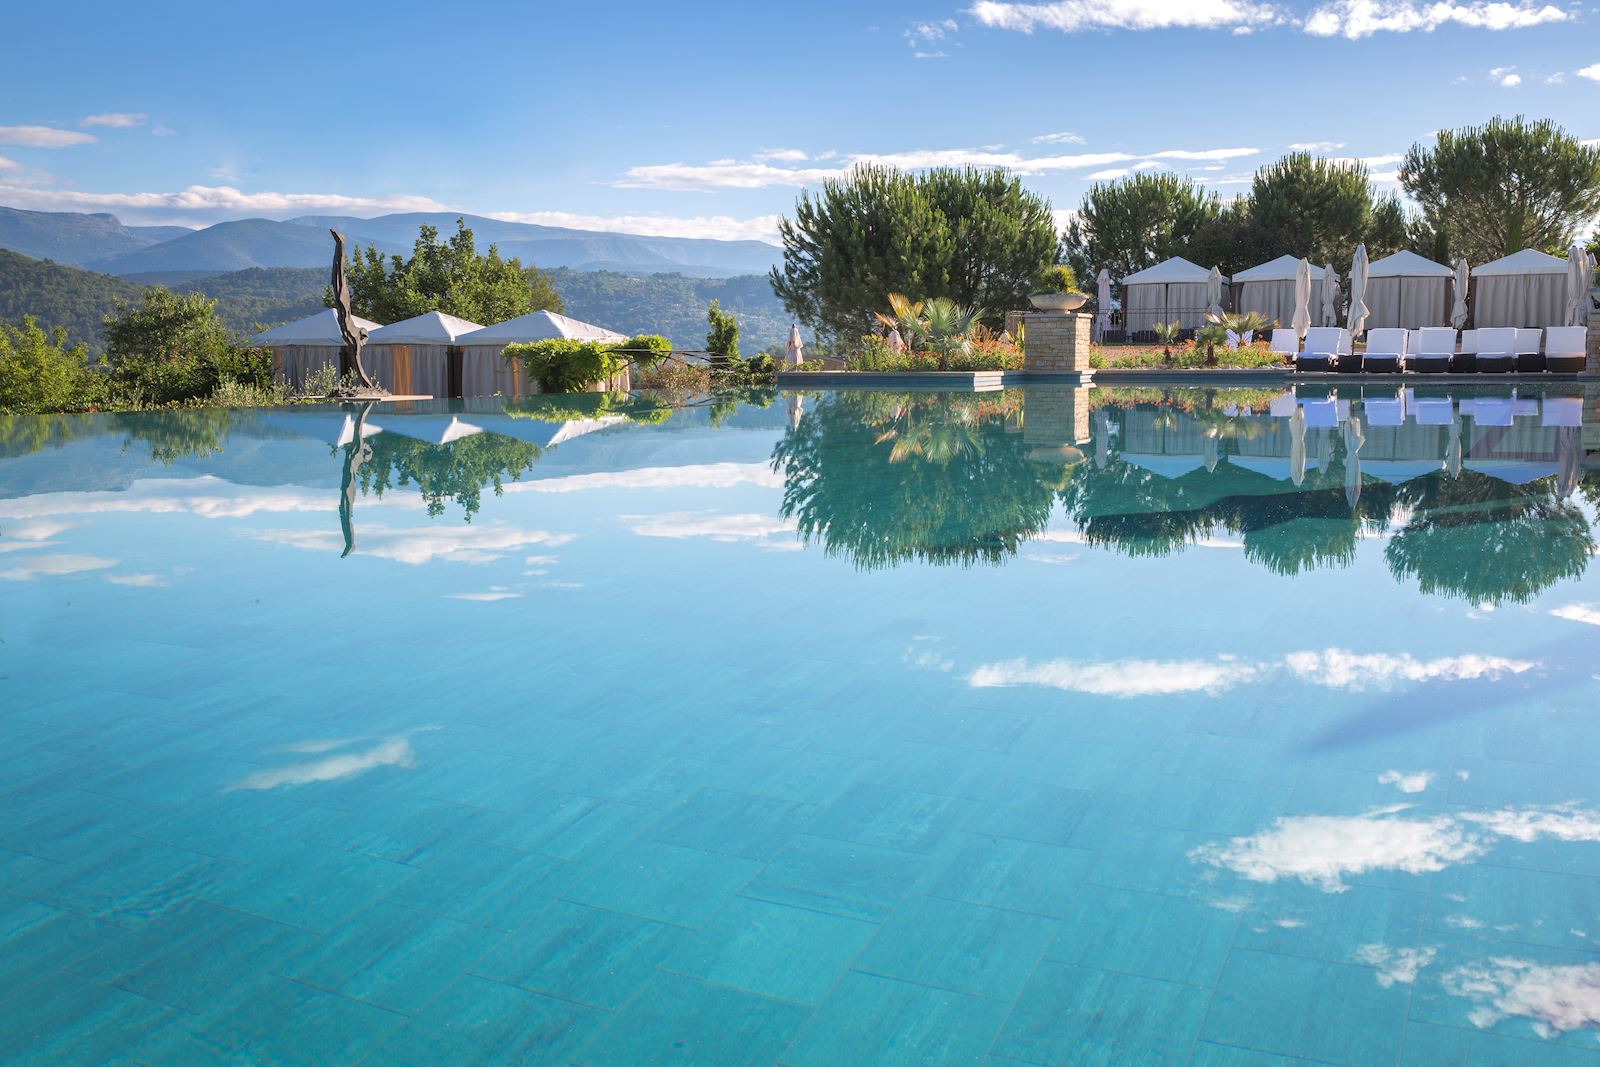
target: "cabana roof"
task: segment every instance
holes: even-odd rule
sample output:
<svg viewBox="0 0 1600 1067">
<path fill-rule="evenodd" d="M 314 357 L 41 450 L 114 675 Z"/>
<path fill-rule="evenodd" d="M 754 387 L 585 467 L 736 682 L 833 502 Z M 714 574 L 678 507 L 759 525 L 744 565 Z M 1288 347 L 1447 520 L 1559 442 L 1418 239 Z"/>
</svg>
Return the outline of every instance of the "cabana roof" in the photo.
<svg viewBox="0 0 1600 1067">
<path fill-rule="evenodd" d="M 1368 278 L 1391 277 L 1414 277 L 1451 278 L 1455 272 L 1448 266 L 1435 262 L 1408 250 L 1403 250 L 1369 263 Z"/>
<path fill-rule="evenodd" d="M 453 345 L 460 336 L 484 328 L 480 324 L 434 310 L 369 332 L 368 342 L 372 344 L 399 345 Z"/>
<path fill-rule="evenodd" d="M 622 334 L 547 311 L 538 311 L 497 324 L 474 330 L 456 338 L 456 343 L 463 346 L 480 345 L 501 345 L 512 343 L 562 339 L 620 342 L 626 340 Z"/>
<path fill-rule="evenodd" d="M 343 345 L 344 341 L 339 329 L 335 311 L 330 308 L 294 322 L 288 323 L 260 333 L 256 338 L 256 342 L 269 347 L 327 345 Z M 354 324 L 371 332 L 380 329 L 380 324 L 352 315 L 352 320 Z"/>
<path fill-rule="evenodd" d="M 1206 282 L 1209 278 L 1210 270 L 1199 266 L 1181 257 L 1175 256 L 1163 262 L 1124 277 L 1121 281 L 1123 285 Z"/>
<path fill-rule="evenodd" d="M 1472 274 L 1477 277 L 1504 275 L 1552 274 L 1565 274 L 1568 269 L 1568 261 L 1537 250 L 1528 248 L 1473 269 Z"/>
<path fill-rule="evenodd" d="M 1270 261 L 1233 275 L 1233 283 L 1292 280 L 1296 279 L 1301 258 L 1286 254 Z M 1324 268 L 1315 264 L 1310 264 L 1310 276 L 1313 282 L 1322 281 Z"/>
</svg>

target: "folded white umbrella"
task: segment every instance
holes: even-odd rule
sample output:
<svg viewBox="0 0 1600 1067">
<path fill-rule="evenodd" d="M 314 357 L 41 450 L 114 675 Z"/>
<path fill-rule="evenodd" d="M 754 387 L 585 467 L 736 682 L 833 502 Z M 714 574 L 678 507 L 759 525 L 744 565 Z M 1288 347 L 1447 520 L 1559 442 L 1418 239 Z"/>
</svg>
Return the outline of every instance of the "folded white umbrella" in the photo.
<svg viewBox="0 0 1600 1067">
<path fill-rule="evenodd" d="M 1304 482 L 1307 463 L 1306 446 L 1306 422 L 1303 407 L 1297 404 L 1289 419 L 1290 439 L 1289 462 L 1291 480 L 1297 487 Z"/>
<path fill-rule="evenodd" d="M 797 324 L 792 324 L 786 347 L 786 362 L 796 365 L 804 364 L 803 342 Z"/>
<path fill-rule="evenodd" d="M 1565 326 L 1585 325 L 1587 321 L 1591 271 L 1587 251 L 1581 246 L 1575 244 L 1569 249 L 1567 277 L 1567 300 Z"/>
<path fill-rule="evenodd" d="M 1207 278 L 1207 284 L 1208 314 L 1215 316 L 1223 315 L 1222 300 L 1222 278 L 1219 268 L 1214 266 L 1210 271 Z"/>
<path fill-rule="evenodd" d="M 1325 264 L 1321 288 L 1321 297 L 1322 301 L 1320 325 L 1327 327 L 1337 326 L 1337 304 L 1339 289 L 1339 279 L 1331 264 Z"/>
<path fill-rule="evenodd" d="M 1311 325 L 1310 307 L 1311 295 L 1311 277 L 1309 260 L 1302 258 L 1298 264 L 1295 282 L 1296 304 L 1292 325 L 1298 337 L 1303 341 Z"/>
<path fill-rule="evenodd" d="M 1365 303 L 1368 269 L 1368 256 L 1363 242 L 1358 246 L 1353 258 L 1352 269 L 1350 277 L 1350 302 L 1346 325 L 1353 339 L 1365 332 L 1365 320 L 1369 314 L 1369 309 Z"/>
<path fill-rule="evenodd" d="M 1103 339 L 1105 333 L 1109 328 L 1111 309 L 1111 277 L 1107 268 L 1101 268 L 1096 280 L 1096 300 L 1097 312 L 1096 321 L 1097 339 Z"/>
<path fill-rule="evenodd" d="M 1459 331 L 1465 327 L 1468 314 L 1467 301 L 1470 279 L 1468 261 L 1463 257 L 1457 261 L 1455 273 L 1455 291 L 1451 314 L 1451 325 Z"/>
<path fill-rule="evenodd" d="M 1344 464 L 1345 479 L 1344 484 L 1347 502 L 1353 510 L 1358 502 L 1361 489 L 1361 473 L 1359 453 L 1364 441 L 1364 436 L 1359 419 L 1352 414 L 1344 420 L 1342 427 L 1343 442 L 1345 451 Z"/>
</svg>

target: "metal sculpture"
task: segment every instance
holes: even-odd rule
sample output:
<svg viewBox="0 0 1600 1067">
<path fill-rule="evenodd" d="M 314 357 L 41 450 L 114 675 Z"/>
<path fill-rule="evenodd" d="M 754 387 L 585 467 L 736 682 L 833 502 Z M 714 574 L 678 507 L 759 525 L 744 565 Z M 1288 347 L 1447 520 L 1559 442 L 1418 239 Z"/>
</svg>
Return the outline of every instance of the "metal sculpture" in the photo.
<svg viewBox="0 0 1600 1067">
<path fill-rule="evenodd" d="M 366 371 L 361 359 L 361 352 L 367 338 L 367 331 L 354 322 L 346 273 L 345 238 L 339 231 L 330 229 L 335 245 L 332 269 L 332 285 L 335 314 L 345 347 L 349 353 L 359 382 L 359 390 L 340 390 L 335 394 L 342 396 L 358 396 L 384 393 Z"/>
</svg>

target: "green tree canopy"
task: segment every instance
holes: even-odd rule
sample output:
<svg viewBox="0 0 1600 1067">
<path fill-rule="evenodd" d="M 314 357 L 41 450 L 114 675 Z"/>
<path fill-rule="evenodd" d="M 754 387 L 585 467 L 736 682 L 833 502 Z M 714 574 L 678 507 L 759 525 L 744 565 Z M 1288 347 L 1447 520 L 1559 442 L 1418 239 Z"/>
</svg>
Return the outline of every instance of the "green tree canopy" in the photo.
<svg viewBox="0 0 1600 1067">
<path fill-rule="evenodd" d="M 770 284 L 791 314 L 819 332 L 834 338 L 852 338 L 868 329 L 874 313 L 883 309 L 891 292 L 904 293 L 917 300 L 945 296 L 965 305 L 982 307 L 998 321 L 1006 309 L 1021 307 L 1043 271 L 1055 261 L 1057 237 L 1048 201 L 1024 189 L 1019 180 L 999 170 L 939 168 L 917 174 L 871 165 L 856 168 L 847 178 L 827 182 L 819 194 L 802 193 L 792 217 L 779 222 L 785 261 L 769 273 Z"/>
<path fill-rule="evenodd" d="M 1257 171 L 1250 192 L 1250 220 L 1278 251 L 1319 263 L 1348 260 L 1358 243 L 1370 240 L 1379 210 L 1366 166 L 1358 162 L 1335 161 L 1296 151 Z M 1393 213 L 1399 208 L 1398 202 L 1382 208 L 1392 247 L 1368 250 L 1374 257 L 1400 248 L 1404 241 L 1403 225 L 1394 233 Z"/>
<path fill-rule="evenodd" d="M 81 344 L 69 347 L 66 330 L 60 327 L 47 333 L 30 317 L 25 317 L 17 327 L 0 320 L 0 414 L 32 414 L 88 406 L 105 395 L 103 376 L 91 369 L 87 348 Z"/>
<path fill-rule="evenodd" d="M 353 310 L 359 315 L 387 324 L 435 310 L 476 322 L 491 324 L 539 310 L 562 311 L 562 302 L 549 276 L 533 267 L 524 267 L 518 258 L 502 259 L 493 244 L 483 257 L 477 253 L 473 232 L 458 218 L 457 232 L 441 243 L 436 227 L 422 225 L 410 259 L 397 254 L 385 257 L 373 247 L 353 252 L 348 274 Z"/>
<path fill-rule="evenodd" d="M 117 314 L 105 320 L 104 331 L 114 382 L 130 401 L 161 404 L 208 396 L 224 381 L 238 381 L 265 388 L 271 381 L 270 357 L 262 350 L 253 350 L 235 341 L 217 314 L 216 301 L 197 293 L 177 294 L 159 286 L 144 290 L 139 305 L 119 305 Z"/>
<path fill-rule="evenodd" d="M 1530 247 L 1567 247 L 1600 213 L 1600 148 L 1584 144 L 1549 119 L 1531 123 L 1520 116 L 1510 119 L 1495 117 L 1482 126 L 1439 132 L 1433 146 L 1413 145 L 1400 168 L 1400 180 L 1407 193 L 1416 201 L 1429 228 L 1442 234 L 1451 254 L 1478 264 Z"/>
<path fill-rule="evenodd" d="M 1220 198 L 1191 180 L 1166 173 L 1138 172 L 1124 179 L 1094 184 L 1082 200 L 1077 216 L 1070 224 L 1061 250 L 1079 278 L 1093 278 L 1102 267 L 1108 269 L 1115 280 L 1187 251 L 1195 234 L 1223 213 Z"/>
</svg>

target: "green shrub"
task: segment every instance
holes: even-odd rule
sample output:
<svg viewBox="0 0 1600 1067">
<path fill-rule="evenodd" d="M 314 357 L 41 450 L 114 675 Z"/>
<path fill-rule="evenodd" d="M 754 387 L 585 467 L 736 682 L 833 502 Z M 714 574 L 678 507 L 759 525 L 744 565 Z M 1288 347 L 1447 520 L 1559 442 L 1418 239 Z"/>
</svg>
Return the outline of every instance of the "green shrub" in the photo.
<svg viewBox="0 0 1600 1067">
<path fill-rule="evenodd" d="M 722 311 L 719 301 L 713 299 L 708 306 L 707 317 L 710 328 L 706 338 L 706 350 L 713 359 L 739 360 L 738 344 L 739 328 L 737 320 L 733 313 Z"/>
<path fill-rule="evenodd" d="M 25 317 L 19 327 L 0 321 L 0 413 L 21 414 L 87 409 L 106 404 L 109 394 L 107 376 L 90 365 L 86 347 L 81 344 L 68 348 L 66 330 L 60 328 L 48 334 L 29 317 Z"/>
<path fill-rule="evenodd" d="M 672 350 L 670 339 L 660 335 L 641 334 L 630 338 L 618 346 L 622 354 L 640 368 L 649 368 L 658 364 L 669 356 Z"/>
<path fill-rule="evenodd" d="M 139 305 L 119 305 L 117 314 L 105 319 L 105 333 L 114 386 L 122 400 L 134 405 L 179 403 L 212 395 L 220 384 L 231 381 L 265 389 L 271 386 L 271 356 L 266 350 L 250 348 L 235 342 L 216 313 L 216 302 L 198 293 L 179 295 L 157 286 L 144 292 Z"/>
<path fill-rule="evenodd" d="M 536 342 L 507 345 L 503 353 L 506 360 L 520 360 L 529 377 L 538 380 L 541 391 L 549 393 L 575 393 L 585 391 L 590 385 L 610 379 L 626 366 L 626 359 L 616 353 L 614 345 L 596 341 L 556 339 Z"/>
<path fill-rule="evenodd" d="M 1058 264 L 1046 269 L 1040 280 L 1038 291 L 1042 293 L 1065 293 L 1077 291 L 1077 280 L 1073 268 L 1064 264 Z"/>
</svg>

